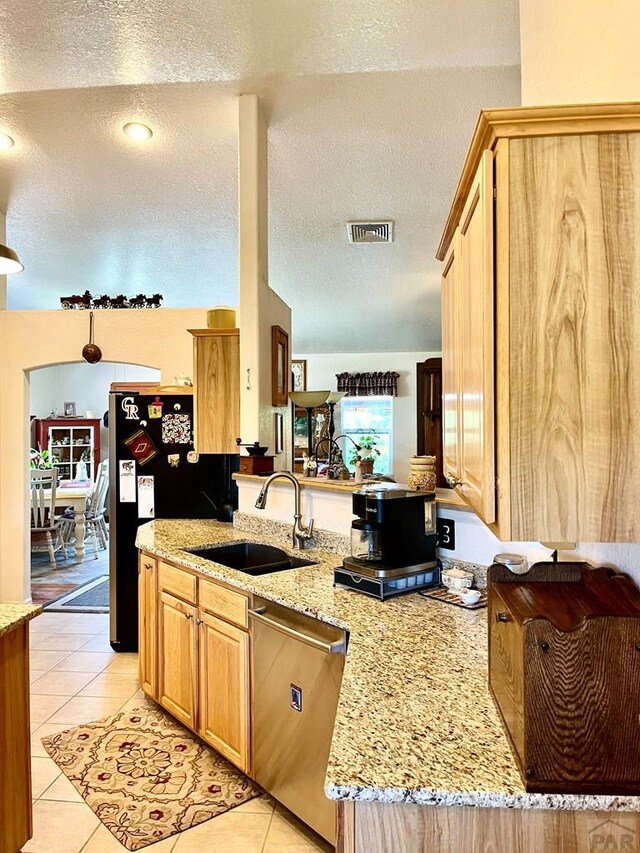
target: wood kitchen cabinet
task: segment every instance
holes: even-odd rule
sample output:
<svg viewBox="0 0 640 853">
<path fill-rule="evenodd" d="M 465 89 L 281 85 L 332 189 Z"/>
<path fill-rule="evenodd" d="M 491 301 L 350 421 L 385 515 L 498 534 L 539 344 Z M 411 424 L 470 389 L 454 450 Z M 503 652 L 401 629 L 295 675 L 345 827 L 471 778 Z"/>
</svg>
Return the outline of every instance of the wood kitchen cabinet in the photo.
<svg viewBox="0 0 640 853">
<path fill-rule="evenodd" d="M 143 691 L 153 699 L 157 699 L 157 663 L 156 646 L 157 624 L 157 598 L 156 594 L 157 572 L 157 561 L 149 555 L 141 553 L 139 557 L 139 628 L 138 632 L 139 642 L 139 677 Z"/>
<path fill-rule="evenodd" d="M 240 768 L 247 769 L 249 765 L 249 633 L 203 611 L 200 616 L 199 635 L 199 720 L 198 733 L 219 752 Z"/>
<path fill-rule="evenodd" d="M 197 640 L 196 608 L 161 590 L 159 600 L 159 645 L 158 649 L 160 665 L 159 694 L 159 702 L 173 715 L 190 728 L 196 730 L 197 659 L 198 655 Z"/>
<path fill-rule="evenodd" d="M 199 577 L 190 571 L 154 558 L 141 551 L 140 562 L 140 673 L 144 691 L 246 773 L 251 767 L 250 741 L 250 676 L 248 618 L 248 596 L 207 578 Z"/>
<path fill-rule="evenodd" d="M 194 449 L 200 453 L 223 453 L 232 454 L 240 452 L 235 440 L 240 434 L 240 374 L 239 329 L 201 329 L 189 331 L 193 336 L 194 392 Z"/>
<path fill-rule="evenodd" d="M 502 540 L 638 542 L 640 534 L 640 453 L 640 347 L 636 346 L 640 321 L 640 266 L 636 239 L 640 225 L 640 104 L 494 110 L 481 113 L 437 255 L 443 262 L 443 432 L 445 475 L 461 496 Z"/>
</svg>

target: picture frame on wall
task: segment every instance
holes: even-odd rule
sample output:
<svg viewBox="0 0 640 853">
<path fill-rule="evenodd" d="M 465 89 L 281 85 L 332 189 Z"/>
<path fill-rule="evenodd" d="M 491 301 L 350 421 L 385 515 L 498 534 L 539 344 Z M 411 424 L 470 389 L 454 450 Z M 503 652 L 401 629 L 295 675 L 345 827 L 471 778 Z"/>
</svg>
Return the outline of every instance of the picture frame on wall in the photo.
<svg viewBox="0 0 640 853">
<path fill-rule="evenodd" d="M 292 381 L 292 391 L 306 391 L 306 385 L 307 381 L 306 377 L 307 367 L 307 363 L 306 359 L 292 359 L 291 363 Z"/>
<path fill-rule="evenodd" d="M 281 407 L 288 405 L 289 381 L 289 340 L 287 332 L 275 324 L 272 328 L 272 406 Z"/>
<path fill-rule="evenodd" d="M 275 454 L 279 454 L 283 452 L 284 448 L 284 418 L 282 413 L 274 413 L 274 434 Z"/>
<path fill-rule="evenodd" d="M 64 416 L 72 418 L 76 416 L 76 403 L 69 401 L 65 401 L 63 405 Z"/>
</svg>

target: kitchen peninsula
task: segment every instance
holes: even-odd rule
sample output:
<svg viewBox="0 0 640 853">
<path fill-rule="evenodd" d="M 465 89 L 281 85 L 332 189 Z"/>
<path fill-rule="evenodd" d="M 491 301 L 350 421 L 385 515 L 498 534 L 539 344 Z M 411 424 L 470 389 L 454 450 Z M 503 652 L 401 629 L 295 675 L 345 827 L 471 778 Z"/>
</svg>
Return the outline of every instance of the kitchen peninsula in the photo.
<svg viewBox="0 0 640 853">
<path fill-rule="evenodd" d="M 334 553 L 309 548 L 303 555 L 318 564 L 255 578 L 194 555 L 185 549 L 252 540 L 283 546 L 283 540 L 264 535 L 249 535 L 217 522 L 156 520 L 139 528 L 137 543 L 142 552 L 194 576 L 213 579 L 226 588 L 260 596 L 348 631 L 350 637 L 327 770 L 325 789 L 328 797 L 338 801 L 338 851 L 344 853 L 382 853 L 388 851 L 410 853 L 430 849 L 514 851 L 534 849 L 543 853 L 588 849 L 587 834 L 608 818 L 632 832 L 640 832 L 640 797 L 526 794 L 487 686 L 486 611 L 464 611 L 414 595 L 382 603 L 333 586 L 332 568 L 341 559 Z"/>
<path fill-rule="evenodd" d="M 0 604 L 0 849 L 10 851 L 20 849 L 32 834 L 31 774 L 29 712 L 29 661 L 28 622 L 40 613 L 42 608 L 36 605 L 16 604 Z"/>
</svg>

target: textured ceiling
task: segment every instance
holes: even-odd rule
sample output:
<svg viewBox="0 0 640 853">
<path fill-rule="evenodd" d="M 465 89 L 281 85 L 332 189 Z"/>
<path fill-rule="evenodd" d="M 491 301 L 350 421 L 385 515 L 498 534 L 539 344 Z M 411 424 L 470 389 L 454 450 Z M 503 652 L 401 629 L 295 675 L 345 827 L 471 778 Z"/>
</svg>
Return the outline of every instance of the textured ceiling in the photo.
<svg viewBox="0 0 640 853">
<path fill-rule="evenodd" d="M 518 0 L 309 0 L 217 0 L 213 2 L 186 0 L 24 0 L 3 6 L 0 17 L 0 91 L 29 91 L 43 89 L 203 81 L 233 81 L 255 76 L 321 74 L 476 66 L 517 65 L 519 61 Z"/>
<path fill-rule="evenodd" d="M 293 308 L 293 349 L 299 351 L 437 350 L 440 346 L 439 271 L 434 252 L 479 108 L 519 103 L 517 0 L 439 2 L 406 0 L 313 3 L 302 0 L 279 4 L 227 0 L 195 9 L 182 2 L 27 2 L 0 17 L 0 87 L 13 94 L 0 95 L 0 129 L 16 137 L 16 147 L 0 153 L 0 208 L 7 210 L 8 240 L 25 261 L 26 272 L 9 279 L 9 307 L 57 307 L 59 295 L 71 292 L 163 292 L 166 305 L 207 305 L 237 301 L 237 164 L 236 94 L 255 90 L 263 99 L 269 120 L 270 194 L 270 283 Z M 345 221 L 370 217 L 394 219 L 396 241 L 390 245 L 349 245 Z M 122 136 L 121 125 L 133 118 L 148 122 L 156 132 L 150 143 L 136 144 Z"/>
</svg>

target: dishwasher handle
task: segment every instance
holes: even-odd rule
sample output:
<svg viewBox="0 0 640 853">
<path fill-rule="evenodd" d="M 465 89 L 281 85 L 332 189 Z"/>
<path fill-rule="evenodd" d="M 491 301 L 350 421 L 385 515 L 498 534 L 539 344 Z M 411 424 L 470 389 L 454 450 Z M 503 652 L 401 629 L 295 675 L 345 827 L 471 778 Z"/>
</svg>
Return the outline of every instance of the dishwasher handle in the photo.
<svg viewBox="0 0 640 853">
<path fill-rule="evenodd" d="M 329 654 L 344 654 L 346 651 L 346 642 L 345 638 L 329 643 L 327 643 L 308 634 L 275 620 L 271 619 L 264 615 L 266 608 L 261 606 L 249 611 L 250 617 L 282 633 L 291 638 L 304 643 L 316 649 Z"/>
</svg>

